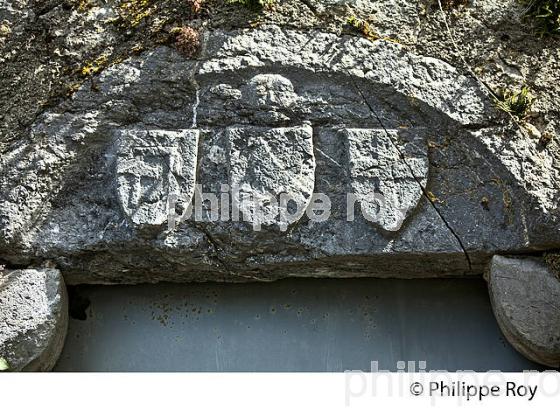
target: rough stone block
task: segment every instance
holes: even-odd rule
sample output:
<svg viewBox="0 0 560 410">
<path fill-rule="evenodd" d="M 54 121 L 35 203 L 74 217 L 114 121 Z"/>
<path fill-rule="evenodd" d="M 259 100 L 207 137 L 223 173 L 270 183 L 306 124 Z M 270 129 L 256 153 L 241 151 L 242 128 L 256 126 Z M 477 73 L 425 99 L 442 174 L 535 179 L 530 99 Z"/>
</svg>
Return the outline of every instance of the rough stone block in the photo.
<svg viewBox="0 0 560 410">
<path fill-rule="evenodd" d="M 560 279 L 550 271 L 540 258 L 511 258 L 500 256 L 494 256 L 491 263 L 488 274 L 488 279 L 490 294 L 495 315 L 502 331 L 510 343 L 520 352 L 528 358 L 539 363 L 552 367 L 560 367 Z"/>
<path fill-rule="evenodd" d="M 50 371 L 54 366 L 62 350 L 68 326 L 68 310 L 66 290 L 63 278 L 59 271 L 55 269 L 26 269 L 24 270 L 6 270 L 0 271 L 0 356 L 8 362 L 11 371 Z"/>
</svg>

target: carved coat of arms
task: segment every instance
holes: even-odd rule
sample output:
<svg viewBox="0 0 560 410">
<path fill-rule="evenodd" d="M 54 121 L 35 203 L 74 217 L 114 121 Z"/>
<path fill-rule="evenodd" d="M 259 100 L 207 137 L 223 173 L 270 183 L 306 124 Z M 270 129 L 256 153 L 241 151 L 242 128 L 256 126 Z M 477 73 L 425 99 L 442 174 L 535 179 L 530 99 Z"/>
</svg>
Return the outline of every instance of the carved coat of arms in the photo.
<svg viewBox="0 0 560 410">
<path fill-rule="evenodd" d="M 175 195 L 179 198 L 192 199 L 194 193 L 199 131 L 195 130 L 183 130 L 173 131 L 127 129 L 119 131 L 117 143 L 116 175 L 117 195 L 124 212 L 134 224 L 144 226 L 159 226 L 166 222 L 168 217 L 168 201 L 169 195 Z"/>
<path fill-rule="evenodd" d="M 383 231 L 398 231 L 406 217 L 417 207 L 426 186 L 429 171 L 424 129 L 394 129 L 340 126 L 328 128 L 312 126 L 310 121 L 303 119 L 300 125 L 277 126 L 292 121 L 282 113 L 296 105 L 301 97 L 297 95 L 290 80 L 277 74 L 260 74 L 253 77 L 241 90 L 247 114 L 260 124 L 269 122 L 270 126 L 241 124 L 226 126 L 223 135 L 224 166 L 228 175 L 227 183 L 236 194 L 243 220 L 259 226 L 278 226 L 282 231 L 302 218 L 313 197 L 316 177 L 314 135 L 328 132 L 343 143 L 345 158 L 340 177 L 348 179 L 347 194 L 353 195 L 365 218 Z M 120 131 L 117 160 L 117 192 L 124 212 L 135 225 L 161 226 L 168 218 L 168 199 L 171 194 L 189 203 L 195 195 L 198 143 L 198 130 L 193 129 L 169 131 L 132 129 Z M 229 88 L 222 84 L 212 88 L 220 93 Z M 282 202 L 282 195 L 290 200 Z"/>
</svg>

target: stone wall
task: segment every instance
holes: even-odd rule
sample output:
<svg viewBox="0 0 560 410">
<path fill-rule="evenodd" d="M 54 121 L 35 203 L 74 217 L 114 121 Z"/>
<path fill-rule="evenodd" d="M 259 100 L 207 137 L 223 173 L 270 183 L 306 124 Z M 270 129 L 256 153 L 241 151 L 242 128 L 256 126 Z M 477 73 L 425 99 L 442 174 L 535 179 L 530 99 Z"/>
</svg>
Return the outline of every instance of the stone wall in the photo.
<svg viewBox="0 0 560 410">
<path fill-rule="evenodd" d="M 558 37 L 537 37 L 516 0 L 463 2 L 444 8 L 436 1 L 282 1 L 258 11 L 221 1 L 30 1 L 5 1 L 0 8 L 0 261 L 9 269 L 57 266 L 69 284 L 207 281 L 268 281 L 290 276 L 333 277 L 427 277 L 481 275 L 495 254 L 537 257 L 560 250 L 560 185 Z M 524 104 L 505 99 L 526 87 L 530 94 Z M 328 199 L 329 216 L 321 220 L 314 211 Z M 233 205 L 234 192 L 254 202 Z M 213 214 L 214 198 L 220 199 L 220 215 Z"/>
</svg>

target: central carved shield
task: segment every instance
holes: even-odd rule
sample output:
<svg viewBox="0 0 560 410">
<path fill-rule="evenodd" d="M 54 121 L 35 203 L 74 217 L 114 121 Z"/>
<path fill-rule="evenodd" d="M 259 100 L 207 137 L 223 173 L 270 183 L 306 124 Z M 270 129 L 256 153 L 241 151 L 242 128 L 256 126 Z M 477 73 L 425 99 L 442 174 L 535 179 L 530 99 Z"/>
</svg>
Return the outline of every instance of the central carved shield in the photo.
<svg viewBox="0 0 560 410">
<path fill-rule="evenodd" d="M 312 138 L 313 129 L 308 125 L 299 127 L 274 128 L 256 127 L 229 127 L 226 131 L 229 165 L 229 182 L 233 191 L 238 192 L 240 209 L 246 221 L 250 221 L 256 226 L 278 225 L 281 230 L 286 230 L 289 224 L 300 219 L 311 202 L 315 180 L 315 161 Z"/>
</svg>

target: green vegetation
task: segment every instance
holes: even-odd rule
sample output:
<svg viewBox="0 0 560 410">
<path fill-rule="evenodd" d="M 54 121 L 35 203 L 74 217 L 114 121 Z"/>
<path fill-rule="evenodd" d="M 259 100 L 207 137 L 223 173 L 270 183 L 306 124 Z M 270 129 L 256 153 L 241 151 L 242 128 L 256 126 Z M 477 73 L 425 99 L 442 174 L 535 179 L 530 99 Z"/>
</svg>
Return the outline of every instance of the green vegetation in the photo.
<svg viewBox="0 0 560 410">
<path fill-rule="evenodd" d="M 276 0 L 225 0 L 230 4 L 236 4 L 241 5 L 251 10 L 256 11 L 260 11 L 264 9 L 264 8 L 268 8 L 272 6 L 276 3 Z"/>
<path fill-rule="evenodd" d="M 556 35 L 560 34 L 560 0 L 519 0 L 526 6 L 525 15 L 533 20 L 535 24 L 537 33 L 541 36 Z"/>
<path fill-rule="evenodd" d="M 520 90 L 501 89 L 497 94 L 496 104 L 498 108 L 520 119 L 525 118 L 530 108 L 534 101 L 534 98 L 527 87 L 523 86 Z"/>
<path fill-rule="evenodd" d="M 0 357 L 0 371 L 6 371 L 10 369 L 10 367 L 8 363 L 5 358 Z"/>
<path fill-rule="evenodd" d="M 365 37 L 372 41 L 380 39 L 380 36 L 373 30 L 368 22 L 360 19 L 355 16 L 351 16 L 347 18 L 347 23 L 357 31 L 359 32 Z"/>
<path fill-rule="evenodd" d="M 399 44 L 399 41 L 396 39 L 392 39 L 388 37 L 381 37 L 371 26 L 367 21 L 360 19 L 353 15 L 349 16 L 345 22 L 355 31 L 363 35 L 363 36 L 371 41 L 382 40 L 392 42 Z"/>
</svg>

